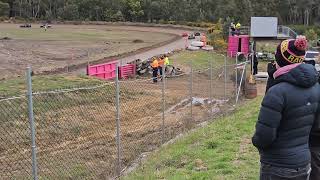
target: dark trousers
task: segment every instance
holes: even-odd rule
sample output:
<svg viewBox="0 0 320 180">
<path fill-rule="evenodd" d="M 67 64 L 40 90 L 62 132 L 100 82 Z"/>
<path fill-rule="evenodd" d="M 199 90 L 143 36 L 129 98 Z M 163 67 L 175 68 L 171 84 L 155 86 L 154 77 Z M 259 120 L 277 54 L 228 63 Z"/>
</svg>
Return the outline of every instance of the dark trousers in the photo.
<svg viewBox="0 0 320 180">
<path fill-rule="evenodd" d="M 231 35 L 234 36 L 236 32 L 234 31 L 236 31 L 235 28 L 231 28 Z"/>
<path fill-rule="evenodd" d="M 311 164 L 312 169 L 310 177 L 310 180 L 319 180 L 320 178 L 320 148 L 316 149 L 312 149 L 311 147 L 311 155 L 312 159 Z"/>
<path fill-rule="evenodd" d="M 162 82 L 163 77 L 163 67 L 159 66 L 158 70 L 159 68 L 159 73 L 161 77 L 160 76 Z"/>
<path fill-rule="evenodd" d="M 157 75 L 158 77 L 158 68 L 153 68 L 153 82 L 156 83 L 157 81 L 157 77 L 158 79 Z"/>
<path fill-rule="evenodd" d="M 163 73 L 163 67 L 159 67 L 158 70 L 159 68 L 159 73 L 161 77 Z"/>
<path fill-rule="evenodd" d="M 254 63 L 253 66 L 253 75 L 259 74 L 258 73 L 258 63 Z"/>
<path fill-rule="evenodd" d="M 276 167 L 269 165 L 265 164 L 261 164 L 260 173 L 260 180 L 309 180 L 310 173 L 311 169 L 311 165 L 308 165 L 308 166 L 296 169 L 284 168 Z"/>
</svg>

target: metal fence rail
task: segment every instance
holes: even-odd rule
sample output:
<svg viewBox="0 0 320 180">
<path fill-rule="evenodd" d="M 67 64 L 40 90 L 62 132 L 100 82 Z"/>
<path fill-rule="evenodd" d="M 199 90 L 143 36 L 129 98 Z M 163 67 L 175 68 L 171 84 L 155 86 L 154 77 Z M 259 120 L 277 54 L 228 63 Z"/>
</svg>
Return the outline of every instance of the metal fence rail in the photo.
<svg viewBox="0 0 320 180">
<path fill-rule="evenodd" d="M 176 77 L 161 78 L 155 85 L 150 79 L 122 80 L 116 79 L 112 82 L 107 82 L 100 85 L 82 88 L 36 92 L 32 91 L 31 72 L 29 68 L 27 79 L 29 91 L 25 96 L 0 99 L 0 131 L 2 132 L 0 144 L 0 169 L 1 179 L 110 179 L 118 176 L 139 157 L 142 153 L 154 150 L 178 135 L 185 132 L 203 122 L 222 114 L 233 106 L 236 100 L 236 84 L 237 80 L 236 65 L 225 58 L 225 66 L 217 65 L 214 59 L 208 60 L 207 65 L 191 62 L 185 73 Z"/>
</svg>

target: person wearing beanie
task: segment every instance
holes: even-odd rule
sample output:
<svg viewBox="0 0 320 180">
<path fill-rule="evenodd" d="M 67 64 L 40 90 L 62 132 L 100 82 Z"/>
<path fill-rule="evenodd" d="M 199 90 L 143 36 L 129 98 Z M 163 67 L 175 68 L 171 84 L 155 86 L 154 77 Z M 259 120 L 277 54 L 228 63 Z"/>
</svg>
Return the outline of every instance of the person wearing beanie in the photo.
<svg viewBox="0 0 320 180">
<path fill-rule="evenodd" d="M 317 114 L 320 112 L 318 108 L 320 103 L 320 86 L 318 83 L 318 77 L 317 72 L 312 65 L 302 63 L 304 59 L 305 51 L 307 47 L 307 41 L 305 37 L 299 37 L 294 40 L 285 40 L 278 46 L 276 54 L 276 70 L 273 75 L 274 79 L 274 84 L 267 92 L 263 100 L 260 111 L 258 120 L 256 124 L 256 130 L 252 140 L 254 146 L 259 150 L 261 166 L 260 169 L 260 180 L 286 179 L 287 180 L 305 180 L 309 179 L 311 168 L 310 164 L 311 160 L 309 144 L 309 136 Z"/>
</svg>

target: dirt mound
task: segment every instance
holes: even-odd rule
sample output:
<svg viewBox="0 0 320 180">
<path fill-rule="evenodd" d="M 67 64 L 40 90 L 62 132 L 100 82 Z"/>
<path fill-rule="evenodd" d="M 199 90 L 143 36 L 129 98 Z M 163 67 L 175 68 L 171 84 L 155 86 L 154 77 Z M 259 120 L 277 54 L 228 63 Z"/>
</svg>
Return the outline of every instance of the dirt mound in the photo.
<svg viewBox="0 0 320 180">
<path fill-rule="evenodd" d="M 135 43 L 144 43 L 144 41 L 139 39 L 136 39 L 131 42 Z"/>
<path fill-rule="evenodd" d="M 2 37 L 4 38 L 0 38 L 0 40 L 12 40 L 12 38 L 6 37 Z"/>
</svg>

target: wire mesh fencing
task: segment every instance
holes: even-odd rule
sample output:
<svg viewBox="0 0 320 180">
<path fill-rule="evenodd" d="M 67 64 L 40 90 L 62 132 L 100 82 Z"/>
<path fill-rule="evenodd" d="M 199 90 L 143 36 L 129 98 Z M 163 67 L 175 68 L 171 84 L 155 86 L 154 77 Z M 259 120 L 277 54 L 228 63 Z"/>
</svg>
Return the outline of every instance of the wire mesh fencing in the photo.
<svg viewBox="0 0 320 180">
<path fill-rule="evenodd" d="M 32 175 L 31 168 L 32 170 L 31 154 L 30 127 L 28 117 L 28 108 L 27 101 L 26 97 L 11 97 L 13 98 L 4 99 L 0 100 L 0 128 L 1 134 L 0 139 L 0 173 L 1 179 L 31 179 Z"/>
<path fill-rule="evenodd" d="M 37 157 L 38 165 L 38 177 L 45 179 L 66 179 L 70 178 L 79 179 L 102 179 L 114 175 L 116 155 L 117 155 L 116 149 L 115 133 L 116 129 L 115 122 L 115 87 L 114 82 L 97 87 L 68 90 L 64 90 L 53 92 L 42 92 L 33 94 L 34 104 L 34 110 L 36 126 Z"/>
<path fill-rule="evenodd" d="M 162 108 L 163 108 L 161 83 L 156 84 L 152 84 L 151 80 L 143 80 L 139 81 L 120 81 L 120 106 L 121 132 L 121 159 L 122 167 L 124 168 L 127 166 L 141 154 L 144 152 L 148 152 L 154 150 L 162 144 L 163 140 L 161 139 L 162 135 Z"/>
<path fill-rule="evenodd" d="M 164 133 L 164 139 L 167 141 L 188 130 L 191 124 L 192 120 L 191 112 L 190 107 L 190 74 L 185 74 L 175 78 L 166 78 L 165 85 L 165 105 L 164 128 L 165 126 Z"/>
<path fill-rule="evenodd" d="M 1 134 L 0 159 L 0 169 L 1 179 L 111 179 L 119 176 L 141 157 L 145 152 L 151 152 L 178 135 L 200 124 L 224 113 L 234 105 L 238 87 L 239 71 L 233 61 L 229 61 L 223 56 L 218 60 L 209 60 L 203 63 L 191 62 L 183 74 L 177 76 L 159 77 L 156 84 L 150 79 L 138 79 L 120 80 L 116 79 L 112 82 L 103 82 L 102 84 L 93 86 L 40 92 L 32 92 L 30 96 L 13 97 L 0 100 L 0 130 L 5 133 Z M 34 125 L 35 133 L 35 145 L 32 144 L 32 125 Z M 28 101 L 28 97 L 32 98 L 33 102 Z M 34 116 L 33 120 L 30 115 L 31 111 Z"/>
</svg>

